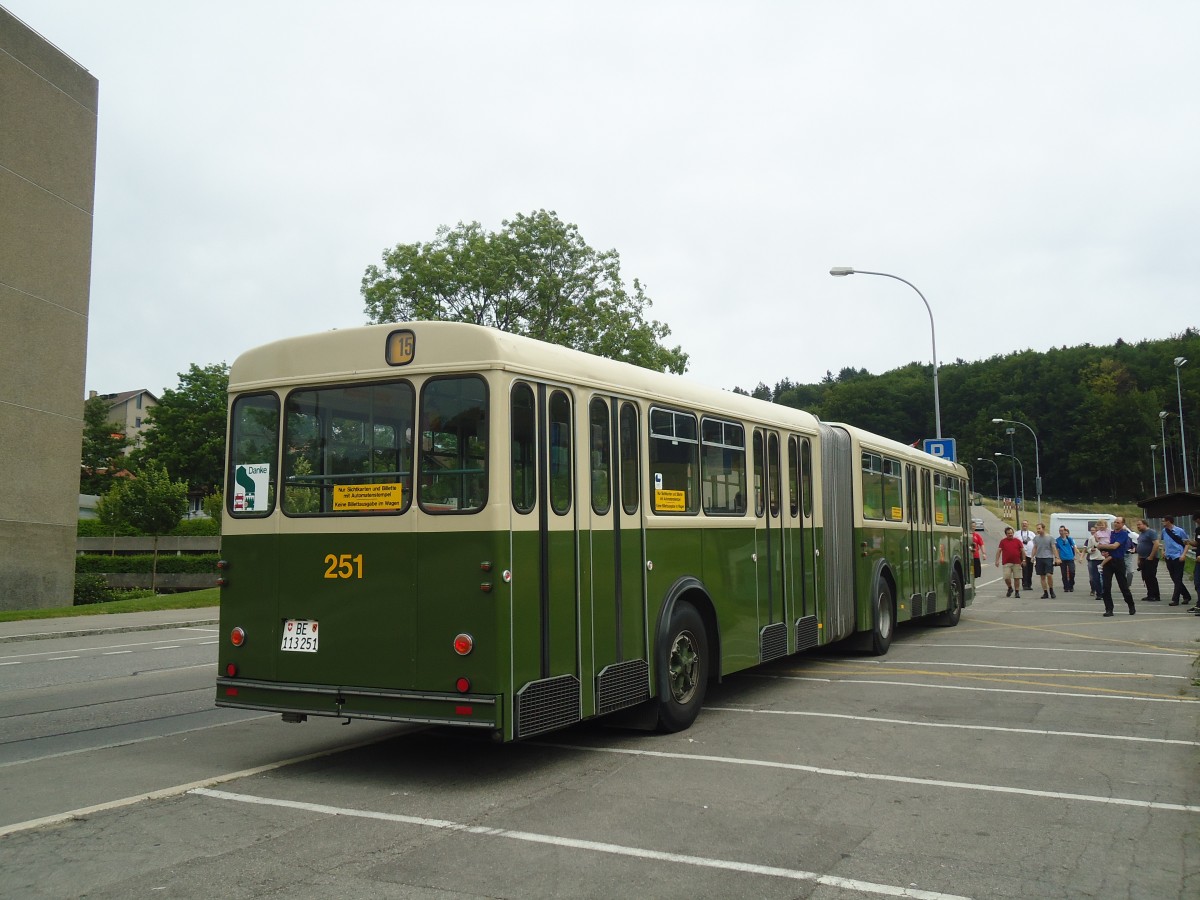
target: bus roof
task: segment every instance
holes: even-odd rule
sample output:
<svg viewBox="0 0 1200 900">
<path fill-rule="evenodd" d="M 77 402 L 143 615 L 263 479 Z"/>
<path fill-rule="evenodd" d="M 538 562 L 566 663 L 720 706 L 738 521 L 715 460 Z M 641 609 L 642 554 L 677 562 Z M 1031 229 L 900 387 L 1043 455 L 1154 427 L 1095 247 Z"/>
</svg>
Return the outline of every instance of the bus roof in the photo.
<svg viewBox="0 0 1200 900">
<path fill-rule="evenodd" d="M 468 323 L 423 321 L 355 327 L 283 339 L 243 352 L 230 367 L 230 394 L 305 384 L 349 382 L 454 371 L 496 369 L 675 404 L 766 422 L 774 422 L 815 434 L 819 420 L 810 413 L 697 383 L 685 377 L 662 373 L 534 339 Z M 399 330 L 411 330 L 416 338 L 412 363 L 402 366 L 389 366 L 384 357 L 388 335 Z"/>
</svg>

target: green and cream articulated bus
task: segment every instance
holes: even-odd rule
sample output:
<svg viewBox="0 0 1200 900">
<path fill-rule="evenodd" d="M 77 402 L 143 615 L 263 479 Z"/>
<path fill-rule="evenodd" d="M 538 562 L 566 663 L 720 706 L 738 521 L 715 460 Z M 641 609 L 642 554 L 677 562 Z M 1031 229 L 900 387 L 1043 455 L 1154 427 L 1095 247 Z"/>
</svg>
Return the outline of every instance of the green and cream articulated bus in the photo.
<svg viewBox="0 0 1200 900">
<path fill-rule="evenodd" d="M 924 617 L 952 626 L 973 597 L 964 469 L 897 442 L 794 410 L 614 361 L 467 323 L 419 322 L 347 329 L 280 341 L 244 353 L 231 368 L 217 704 L 280 712 L 288 722 L 318 716 L 456 725 L 487 730 L 501 740 L 521 739 L 619 711 L 670 732 L 688 727 L 701 709 L 708 680 L 855 635 L 878 655 L 887 652 L 897 623 Z"/>
</svg>

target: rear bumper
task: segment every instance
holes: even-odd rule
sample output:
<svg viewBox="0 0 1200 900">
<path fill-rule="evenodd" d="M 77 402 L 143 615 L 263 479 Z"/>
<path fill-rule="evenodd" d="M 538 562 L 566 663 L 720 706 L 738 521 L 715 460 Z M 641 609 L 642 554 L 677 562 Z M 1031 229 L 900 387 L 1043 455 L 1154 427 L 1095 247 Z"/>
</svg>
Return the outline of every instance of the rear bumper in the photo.
<svg viewBox="0 0 1200 900">
<path fill-rule="evenodd" d="M 216 706 L 342 718 L 432 724 L 443 724 L 496 730 L 502 727 L 499 697 L 492 695 L 439 693 L 332 685 L 322 685 L 261 681 L 221 676 L 217 678 Z"/>
</svg>

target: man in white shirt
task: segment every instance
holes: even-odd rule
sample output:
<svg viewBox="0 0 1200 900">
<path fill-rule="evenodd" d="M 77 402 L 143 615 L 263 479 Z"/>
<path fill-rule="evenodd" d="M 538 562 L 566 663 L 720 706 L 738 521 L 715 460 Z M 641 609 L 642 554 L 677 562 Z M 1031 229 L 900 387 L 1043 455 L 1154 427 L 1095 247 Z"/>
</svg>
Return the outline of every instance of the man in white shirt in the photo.
<svg viewBox="0 0 1200 900">
<path fill-rule="evenodd" d="M 1026 554 L 1022 574 L 1022 589 L 1028 591 L 1032 589 L 1032 581 L 1034 566 L 1034 544 L 1035 532 L 1031 531 L 1027 520 L 1023 520 L 1021 530 L 1017 531 L 1015 535 L 1024 545 Z"/>
</svg>

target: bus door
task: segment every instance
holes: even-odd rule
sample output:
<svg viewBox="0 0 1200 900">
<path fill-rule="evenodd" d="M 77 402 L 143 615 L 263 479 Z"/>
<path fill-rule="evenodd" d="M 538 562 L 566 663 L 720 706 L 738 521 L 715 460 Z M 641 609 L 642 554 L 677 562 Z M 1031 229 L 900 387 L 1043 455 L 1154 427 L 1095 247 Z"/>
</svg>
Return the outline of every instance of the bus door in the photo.
<svg viewBox="0 0 1200 900">
<path fill-rule="evenodd" d="M 796 633 L 795 650 L 800 651 L 817 645 L 818 639 L 815 580 L 816 570 L 815 543 L 812 527 L 813 521 L 812 443 L 808 437 L 791 435 L 788 440 L 788 516 L 785 532 L 785 558 L 788 595 L 791 599 Z"/>
<path fill-rule="evenodd" d="M 934 518 L 932 474 L 928 469 L 918 469 L 919 485 L 919 521 L 911 526 L 913 530 L 913 558 L 914 575 L 910 611 L 911 617 L 919 617 L 932 608 L 932 602 L 935 580 L 936 551 L 933 526 Z"/>
<path fill-rule="evenodd" d="M 788 613 L 785 587 L 784 532 L 781 514 L 781 476 L 779 434 L 756 429 L 753 436 L 753 454 L 756 531 L 755 546 L 760 634 L 760 660 L 765 661 L 785 655 L 788 651 Z"/>
<path fill-rule="evenodd" d="M 513 686 L 516 692 L 514 737 L 521 738 L 568 725 L 581 719 L 579 607 L 579 570 L 578 501 L 575 495 L 573 397 L 562 387 L 520 382 L 512 390 L 513 515 L 512 538 L 512 654 Z"/>
<path fill-rule="evenodd" d="M 586 456 L 590 470 L 583 482 L 590 484 L 590 498 L 580 497 L 580 503 L 590 503 L 589 558 L 591 630 L 591 666 L 584 668 L 594 680 L 595 714 L 604 715 L 649 699 L 650 694 L 641 519 L 641 477 L 639 471 L 639 414 L 636 404 L 614 397 L 593 396 L 588 407 L 589 443 Z"/>
</svg>

